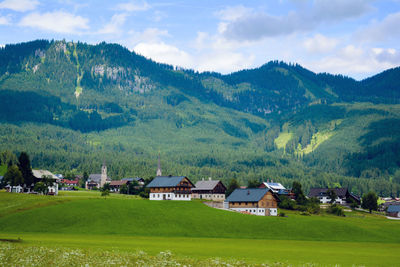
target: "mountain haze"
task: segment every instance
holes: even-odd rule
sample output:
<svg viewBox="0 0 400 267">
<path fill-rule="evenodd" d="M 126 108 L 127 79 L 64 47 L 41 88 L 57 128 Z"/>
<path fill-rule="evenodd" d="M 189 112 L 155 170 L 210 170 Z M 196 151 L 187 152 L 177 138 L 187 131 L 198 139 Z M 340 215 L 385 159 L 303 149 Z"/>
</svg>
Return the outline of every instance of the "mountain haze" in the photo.
<svg viewBox="0 0 400 267">
<path fill-rule="evenodd" d="M 194 180 L 209 176 L 227 181 L 234 177 L 244 184 L 249 180 L 270 179 L 278 180 L 289 186 L 293 180 L 300 180 L 307 189 L 312 186 L 347 186 L 357 193 L 373 190 L 385 195 L 400 195 L 400 68 L 391 69 L 361 81 L 340 75 L 316 74 L 296 64 L 272 61 L 258 68 L 240 71 L 226 75 L 210 72 L 201 73 L 154 62 L 119 45 L 103 43 L 92 45 L 62 41 L 37 40 L 25 43 L 8 45 L 0 49 L 0 139 L 0 149 L 15 152 L 26 151 L 31 155 L 33 166 L 58 171 L 97 172 L 102 161 L 106 159 L 113 178 L 131 175 L 148 177 L 155 174 L 156 156 L 161 151 L 164 174 L 186 175 Z"/>
</svg>

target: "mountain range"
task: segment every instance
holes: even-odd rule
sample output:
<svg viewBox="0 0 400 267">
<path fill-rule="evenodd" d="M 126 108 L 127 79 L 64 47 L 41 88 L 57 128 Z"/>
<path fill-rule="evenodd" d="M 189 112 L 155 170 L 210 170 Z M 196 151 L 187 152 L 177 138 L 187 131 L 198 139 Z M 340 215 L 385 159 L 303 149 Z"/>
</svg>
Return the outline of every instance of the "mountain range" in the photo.
<svg viewBox="0 0 400 267">
<path fill-rule="evenodd" d="M 297 64 L 271 61 L 258 68 L 239 71 L 227 75 L 211 72 L 198 72 L 152 61 L 117 44 L 102 43 L 93 45 L 77 42 L 37 40 L 30 42 L 7 45 L 0 49 L 0 151 L 5 151 L 0 158 L 2 164 L 15 159 L 11 154 L 26 151 L 31 155 L 32 165 L 37 168 L 46 168 L 59 172 L 96 172 L 105 159 L 113 179 L 131 175 L 148 177 L 155 175 L 156 157 L 161 152 L 164 174 L 186 175 L 194 180 L 209 176 L 226 182 L 234 178 L 244 185 L 250 180 L 276 179 L 289 187 L 293 180 L 301 181 L 306 190 L 316 186 L 345 186 L 360 194 L 373 190 L 383 195 L 400 195 L 400 67 L 388 70 L 359 82 L 346 76 L 312 72 Z"/>
</svg>

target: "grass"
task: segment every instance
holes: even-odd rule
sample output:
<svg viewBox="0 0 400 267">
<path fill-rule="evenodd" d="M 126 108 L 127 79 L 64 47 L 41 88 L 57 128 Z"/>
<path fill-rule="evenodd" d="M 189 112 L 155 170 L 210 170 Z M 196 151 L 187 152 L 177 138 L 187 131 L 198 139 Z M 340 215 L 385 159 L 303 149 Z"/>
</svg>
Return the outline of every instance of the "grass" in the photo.
<svg viewBox="0 0 400 267">
<path fill-rule="evenodd" d="M 293 134 L 289 132 L 281 132 L 278 137 L 274 140 L 275 144 L 276 145 L 278 149 L 284 149 L 286 145 L 290 140 L 292 138 Z"/>
<path fill-rule="evenodd" d="M 25 247 L 57 247 L 68 249 L 81 249 L 96 254 L 98 250 L 113 250 L 115 254 L 135 253 L 139 250 L 155 257 L 162 251 L 170 250 L 176 259 L 183 262 L 188 257 L 195 262 L 202 260 L 209 261 L 214 258 L 218 257 L 224 260 L 234 260 L 254 264 L 266 263 L 271 264 L 278 263 L 299 265 L 309 263 L 320 265 L 334 264 L 349 265 L 395 265 L 400 259 L 397 252 L 400 248 L 400 231 L 399 222 L 386 219 L 382 216 L 365 214 L 361 216 L 338 217 L 329 215 L 317 216 L 303 216 L 287 211 L 288 217 L 263 217 L 240 214 L 211 208 L 198 201 L 187 202 L 153 201 L 139 199 L 135 197 L 112 194 L 105 199 L 100 197 L 100 192 L 78 191 L 80 192 L 62 192 L 61 196 L 53 197 L 0 193 L 0 239 L 22 239 L 23 243 L 13 244 L 11 250 L 19 250 Z M 14 203 L 14 209 L 9 208 L 10 204 L 4 203 Z"/>
</svg>

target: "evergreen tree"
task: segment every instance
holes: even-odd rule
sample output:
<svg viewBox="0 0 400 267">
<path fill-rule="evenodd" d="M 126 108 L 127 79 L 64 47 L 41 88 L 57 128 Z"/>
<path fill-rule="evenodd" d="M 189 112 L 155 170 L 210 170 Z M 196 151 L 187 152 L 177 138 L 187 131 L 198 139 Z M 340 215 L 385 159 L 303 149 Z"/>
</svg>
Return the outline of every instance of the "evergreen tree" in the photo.
<svg viewBox="0 0 400 267">
<path fill-rule="evenodd" d="M 25 152 L 21 152 L 18 159 L 18 167 L 23 177 L 25 185 L 29 188 L 30 188 L 34 181 L 34 179 L 30 163 L 30 160 L 28 154 Z"/>
<path fill-rule="evenodd" d="M 22 174 L 18 167 L 14 165 L 13 165 L 9 167 L 3 178 L 6 184 L 7 183 L 11 185 L 12 186 L 16 186 L 25 184 L 24 183 L 24 179 Z"/>
<path fill-rule="evenodd" d="M 231 179 L 231 180 L 226 191 L 225 195 L 228 196 L 236 189 L 240 187 L 240 186 L 236 179 Z"/>
</svg>

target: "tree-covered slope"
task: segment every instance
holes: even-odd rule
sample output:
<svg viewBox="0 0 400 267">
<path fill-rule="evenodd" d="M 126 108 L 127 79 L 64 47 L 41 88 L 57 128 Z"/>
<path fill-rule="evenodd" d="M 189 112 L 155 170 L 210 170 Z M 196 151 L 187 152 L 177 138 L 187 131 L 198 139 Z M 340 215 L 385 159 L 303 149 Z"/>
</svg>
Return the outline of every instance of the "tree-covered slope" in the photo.
<svg viewBox="0 0 400 267">
<path fill-rule="evenodd" d="M 166 171 L 172 174 L 190 175 L 194 180 L 210 176 L 228 181 L 234 177 L 244 184 L 249 180 L 277 179 L 289 187 L 294 179 L 301 180 L 306 189 L 313 186 L 347 186 L 359 193 L 385 185 L 382 194 L 400 195 L 400 161 L 397 153 L 400 137 L 398 129 L 400 112 L 396 103 L 400 100 L 398 67 L 361 81 L 340 75 L 316 74 L 296 64 L 272 61 L 259 68 L 239 71 L 228 75 L 206 72 L 200 73 L 154 62 L 116 44 L 101 43 L 97 45 L 60 41 L 39 40 L 26 43 L 10 45 L 0 48 L 0 129 L 1 135 L 0 150 L 9 150 L 16 153 L 25 149 L 32 157 L 33 165 L 58 171 L 96 171 L 103 160 L 107 158 L 113 178 L 129 175 L 150 176 L 154 174 L 154 157 L 161 150 Z M 359 103 L 355 101 L 366 101 L 371 103 Z"/>
</svg>

